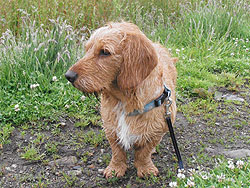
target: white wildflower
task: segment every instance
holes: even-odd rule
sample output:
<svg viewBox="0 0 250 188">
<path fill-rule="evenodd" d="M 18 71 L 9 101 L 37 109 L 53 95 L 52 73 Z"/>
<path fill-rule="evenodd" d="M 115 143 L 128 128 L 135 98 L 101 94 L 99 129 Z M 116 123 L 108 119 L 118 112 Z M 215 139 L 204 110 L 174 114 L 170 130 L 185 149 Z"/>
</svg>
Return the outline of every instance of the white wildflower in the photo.
<svg viewBox="0 0 250 188">
<path fill-rule="evenodd" d="M 184 50 L 184 48 L 180 49 L 183 50 Z"/>
<path fill-rule="evenodd" d="M 250 51 L 249 50 L 249 48 L 246 48 L 246 52 Z"/>
<path fill-rule="evenodd" d="M 178 178 L 183 179 L 185 178 L 185 174 L 181 173 L 178 173 L 177 176 Z"/>
<path fill-rule="evenodd" d="M 196 170 L 192 168 L 190 169 L 188 169 L 188 171 L 190 175 L 194 175 L 196 172 Z"/>
<path fill-rule="evenodd" d="M 70 107 L 67 103 L 65 106 L 65 108 L 69 108 Z"/>
<path fill-rule="evenodd" d="M 225 179 L 225 175 L 221 173 L 221 175 L 218 175 L 216 176 L 218 180 L 218 182 L 223 182 Z"/>
<path fill-rule="evenodd" d="M 235 168 L 233 161 L 229 160 L 228 163 L 228 168 L 232 170 Z"/>
<path fill-rule="evenodd" d="M 188 178 L 186 187 L 194 187 L 195 185 L 195 183 L 189 179 Z"/>
<path fill-rule="evenodd" d="M 205 174 L 200 176 L 202 177 L 201 178 L 205 180 L 209 179 L 207 178 L 209 177 Z"/>
<path fill-rule="evenodd" d="M 14 108 L 16 112 L 19 111 L 20 111 L 19 104 L 16 104 Z"/>
<path fill-rule="evenodd" d="M 81 100 L 83 101 L 87 98 L 84 96 L 85 95 L 81 96 Z"/>
<path fill-rule="evenodd" d="M 53 76 L 52 79 L 53 83 L 54 82 L 58 81 L 57 77 L 55 76 Z"/>
<path fill-rule="evenodd" d="M 177 55 L 180 51 L 179 49 L 176 49 L 176 50 Z"/>
<path fill-rule="evenodd" d="M 33 89 L 39 86 L 39 84 L 32 84 L 31 83 L 30 88 Z"/>
<path fill-rule="evenodd" d="M 233 52 L 229 55 L 234 56 L 234 53 Z"/>
<path fill-rule="evenodd" d="M 236 163 L 237 168 L 241 169 L 242 167 L 243 169 L 244 162 L 240 160 L 239 159 Z"/>
<path fill-rule="evenodd" d="M 177 187 L 177 182 L 170 182 L 169 185 L 171 187 Z"/>
</svg>

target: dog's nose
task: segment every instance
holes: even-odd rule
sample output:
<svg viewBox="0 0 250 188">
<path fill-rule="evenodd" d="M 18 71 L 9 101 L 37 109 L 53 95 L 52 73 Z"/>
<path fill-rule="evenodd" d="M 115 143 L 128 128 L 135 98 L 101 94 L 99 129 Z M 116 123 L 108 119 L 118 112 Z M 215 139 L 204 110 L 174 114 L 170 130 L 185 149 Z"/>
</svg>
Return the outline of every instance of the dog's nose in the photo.
<svg viewBox="0 0 250 188">
<path fill-rule="evenodd" d="M 65 75 L 66 79 L 72 83 L 74 83 L 74 82 L 78 76 L 78 74 L 70 70 L 68 70 Z"/>
</svg>

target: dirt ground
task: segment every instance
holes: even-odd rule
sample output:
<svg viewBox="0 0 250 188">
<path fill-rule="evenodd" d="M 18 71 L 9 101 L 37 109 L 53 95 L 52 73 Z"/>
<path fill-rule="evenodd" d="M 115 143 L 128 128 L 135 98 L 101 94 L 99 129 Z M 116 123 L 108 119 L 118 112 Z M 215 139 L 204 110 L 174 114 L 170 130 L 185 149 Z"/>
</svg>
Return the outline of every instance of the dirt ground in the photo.
<svg viewBox="0 0 250 188">
<path fill-rule="evenodd" d="M 53 188 L 62 187 L 161 187 L 167 187 L 170 181 L 172 176 L 176 175 L 177 165 L 175 154 L 169 134 L 166 134 L 153 155 L 153 161 L 158 168 L 160 173 L 157 178 L 151 177 L 141 179 L 136 176 L 136 170 L 133 164 L 133 151 L 128 151 L 129 167 L 125 176 L 121 178 L 114 178 L 107 180 L 103 177 L 102 173 L 111 158 L 111 150 L 107 141 L 104 135 L 99 133 L 102 127 L 98 126 L 75 127 L 75 123 L 80 120 L 66 117 L 60 117 L 60 122 L 66 122 L 62 124 L 55 122 L 44 122 L 41 127 L 31 123 L 26 129 L 16 128 L 11 137 L 11 143 L 0 149 L 0 187 L 49 187 Z M 178 112 L 177 119 L 174 128 L 181 153 L 184 163 L 185 169 L 194 168 L 204 169 L 208 170 L 214 167 L 215 160 L 214 156 L 223 155 L 227 158 L 230 151 L 238 156 L 236 150 L 241 149 L 246 150 L 250 150 L 250 98 L 249 83 L 247 80 L 244 85 L 237 91 L 230 91 L 225 88 L 215 88 L 222 96 L 216 103 L 217 105 L 214 110 L 210 110 L 204 109 L 197 113 L 191 107 L 184 112 Z M 28 160 L 22 155 L 27 147 L 30 148 L 34 147 L 39 153 Z M 178 104 L 183 105 L 195 100 L 188 100 L 186 99 Z M 226 100 L 230 95 L 232 100 Z M 95 138 L 91 138 L 91 134 L 95 135 Z"/>
</svg>

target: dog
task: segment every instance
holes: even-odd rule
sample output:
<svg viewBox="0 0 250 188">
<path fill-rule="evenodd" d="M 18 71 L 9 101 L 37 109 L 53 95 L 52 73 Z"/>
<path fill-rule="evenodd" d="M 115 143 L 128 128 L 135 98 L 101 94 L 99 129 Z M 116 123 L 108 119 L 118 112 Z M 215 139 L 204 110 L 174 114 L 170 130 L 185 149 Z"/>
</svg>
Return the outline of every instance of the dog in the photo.
<svg viewBox="0 0 250 188">
<path fill-rule="evenodd" d="M 172 58 L 167 49 L 160 45 L 149 40 L 137 26 L 131 23 L 125 22 L 120 22 L 116 23 L 110 23 L 105 26 L 98 29 L 91 35 L 85 46 L 86 52 L 84 57 L 77 62 L 66 72 L 65 76 L 76 88 L 85 93 L 97 93 L 101 94 L 101 114 L 103 122 L 103 127 L 112 150 L 112 158 L 108 166 L 104 171 L 104 176 L 109 179 L 113 175 L 120 177 L 124 175 L 127 168 L 126 151 L 132 148 L 135 150 L 134 163 L 139 177 L 143 177 L 152 174 L 157 176 L 159 172 L 153 163 L 151 157 L 152 153 L 155 149 L 168 129 L 165 119 L 166 107 L 162 105 L 147 112 L 143 112 L 145 105 L 159 97 L 164 92 L 164 85 L 168 87 L 171 91 L 172 106 L 170 107 L 172 123 L 175 121 L 177 111 L 175 99 L 175 92 L 177 73 L 175 65 L 179 58 Z M 128 115 L 135 111 L 142 112 L 135 115 Z"/>
</svg>

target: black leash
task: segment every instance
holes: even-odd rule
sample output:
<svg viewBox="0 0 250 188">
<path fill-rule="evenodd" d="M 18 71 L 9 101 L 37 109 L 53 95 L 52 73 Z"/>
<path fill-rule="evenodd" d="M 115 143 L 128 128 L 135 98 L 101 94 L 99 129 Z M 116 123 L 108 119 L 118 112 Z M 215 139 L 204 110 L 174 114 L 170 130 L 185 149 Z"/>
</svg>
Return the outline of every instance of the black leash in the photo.
<svg viewBox="0 0 250 188">
<path fill-rule="evenodd" d="M 181 158 L 181 156 L 178 146 L 175 136 L 171 120 L 171 113 L 169 109 L 172 103 L 171 99 L 170 98 L 171 94 L 171 90 L 167 88 L 165 86 L 165 89 L 167 89 L 168 95 L 168 97 L 166 99 L 166 120 L 169 130 L 171 138 L 175 151 L 175 152 L 177 156 L 178 161 L 179 169 L 184 169 L 183 162 Z"/>
<path fill-rule="evenodd" d="M 170 105 L 171 107 L 172 102 L 170 98 L 171 94 L 171 90 L 164 85 L 164 90 L 161 96 L 145 105 L 143 111 L 135 110 L 127 115 L 130 116 L 134 116 L 145 113 L 155 108 L 160 106 L 165 103 L 164 102 L 166 99 L 166 120 L 169 130 L 172 141 L 174 146 L 175 152 L 177 156 L 179 167 L 180 169 L 184 169 L 183 164 L 180 153 L 178 147 L 177 142 L 175 137 L 174 132 L 172 125 L 171 118 L 171 113 L 169 109 Z"/>
</svg>

